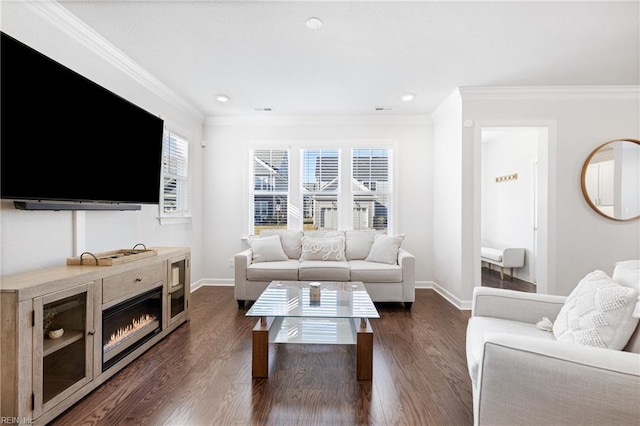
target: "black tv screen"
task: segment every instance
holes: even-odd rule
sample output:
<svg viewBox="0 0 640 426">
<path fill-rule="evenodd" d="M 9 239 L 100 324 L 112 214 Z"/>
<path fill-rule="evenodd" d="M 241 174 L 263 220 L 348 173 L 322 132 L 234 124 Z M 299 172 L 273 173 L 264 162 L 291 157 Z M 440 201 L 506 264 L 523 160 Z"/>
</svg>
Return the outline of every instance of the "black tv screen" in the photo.
<svg viewBox="0 0 640 426">
<path fill-rule="evenodd" d="M 163 120 L 20 42 L 5 33 L 1 33 L 0 50 L 0 185 L 2 198 L 16 200 L 44 200 L 113 203 L 158 204 L 160 196 Z"/>
</svg>

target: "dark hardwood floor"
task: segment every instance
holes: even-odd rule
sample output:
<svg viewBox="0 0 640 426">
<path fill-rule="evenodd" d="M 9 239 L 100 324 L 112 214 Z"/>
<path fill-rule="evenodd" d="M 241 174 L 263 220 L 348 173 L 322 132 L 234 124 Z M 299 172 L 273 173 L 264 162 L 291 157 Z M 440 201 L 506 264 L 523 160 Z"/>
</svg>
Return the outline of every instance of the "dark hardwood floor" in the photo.
<svg viewBox="0 0 640 426">
<path fill-rule="evenodd" d="M 490 270 L 486 267 L 482 267 L 481 279 L 482 281 L 482 286 L 501 288 L 534 293 L 536 292 L 536 285 L 532 283 L 516 278 L 517 277 L 511 278 L 505 270 L 504 279 L 500 279 L 500 272 L 499 268 L 495 267 Z"/>
<path fill-rule="evenodd" d="M 355 347 L 331 345 L 270 345 L 270 377 L 266 379 L 251 379 L 251 330 L 256 320 L 245 316 L 245 310 L 237 308 L 232 287 L 203 287 L 193 293 L 191 299 L 191 321 L 183 325 L 52 422 L 52 425 L 358 425 L 468 425 L 473 424 L 471 385 L 466 366 L 465 349 L 465 331 L 470 312 L 458 310 L 431 289 L 416 289 L 416 298 L 411 311 L 406 311 L 401 304 L 387 303 L 377 305 L 381 318 L 371 321 L 374 332 L 373 380 L 369 382 L 355 380 Z"/>
</svg>

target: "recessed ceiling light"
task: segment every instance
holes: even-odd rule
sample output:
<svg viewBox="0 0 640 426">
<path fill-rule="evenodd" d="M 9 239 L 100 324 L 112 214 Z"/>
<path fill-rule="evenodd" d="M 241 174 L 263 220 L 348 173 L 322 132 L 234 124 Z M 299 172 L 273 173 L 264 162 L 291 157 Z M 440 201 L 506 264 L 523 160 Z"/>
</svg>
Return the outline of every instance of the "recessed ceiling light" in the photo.
<svg viewBox="0 0 640 426">
<path fill-rule="evenodd" d="M 306 20 L 306 26 L 310 29 L 316 30 L 320 28 L 322 26 L 322 22 L 319 18 L 313 17 L 311 17 Z"/>
<path fill-rule="evenodd" d="M 225 103 L 229 101 L 229 97 L 225 95 L 217 95 L 216 98 L 217 101 L 223 103 Z"/>
<path fill-rule="evenodd" d="M 400 98 L 403 102 L 410 102 L 414 100 L 415 98 L 415 94 L 409 93 L 405 93 L 407 94 L 403 94 Z"/>
</svg>

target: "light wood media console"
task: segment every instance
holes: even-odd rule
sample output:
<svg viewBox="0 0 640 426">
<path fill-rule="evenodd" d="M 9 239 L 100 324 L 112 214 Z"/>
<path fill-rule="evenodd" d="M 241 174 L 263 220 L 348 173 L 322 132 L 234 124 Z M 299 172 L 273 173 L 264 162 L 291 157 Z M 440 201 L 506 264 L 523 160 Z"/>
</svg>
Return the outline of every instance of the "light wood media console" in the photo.
<svg viewBox="0 0 640 426">
<path fill-rule="evenodd" d="M 2 277 L 0 283 L 0 348 L 1 352 L 0 375 L 0 417 L 10 423 L 46 424 L 89 393 L 175 329 L 189 319 L 190 267 L 190 249 L 185 247 L 154 247 L 158 255 L 115 266 L 67 265 Z M 128 315 L 135 316 L 130 325 L 112 330 L 111 317 L 121 321 Z M 48 338 L 48 331 L 55 329 L 54 324 L 63 328 L 63 336 L 56 338 Z"/>
</svg>

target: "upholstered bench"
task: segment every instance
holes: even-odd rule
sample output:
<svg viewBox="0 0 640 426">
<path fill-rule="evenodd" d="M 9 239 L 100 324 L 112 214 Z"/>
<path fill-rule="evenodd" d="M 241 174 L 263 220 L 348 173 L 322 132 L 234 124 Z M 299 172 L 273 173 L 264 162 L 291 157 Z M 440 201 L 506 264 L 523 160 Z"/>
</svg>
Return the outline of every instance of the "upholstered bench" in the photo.
<svg viewBox="0 0 640 426">
<path fill-rule="evenodd" d="M 505 247 L 499 248 L 495 245 L 492 246 L 486 245 L 481 246 L 481 261 L 487 263 L 490 270 L 492 265 L 496 265 L 500 267 L 500 271 L 501 279 L 504 279 L 504 268 L 506 267 L 510 268 L 510 278 L 513 279 L 513 268 L 524 267 L 525 249 L 523 248 L 513 248 Z"/>
</svg>

